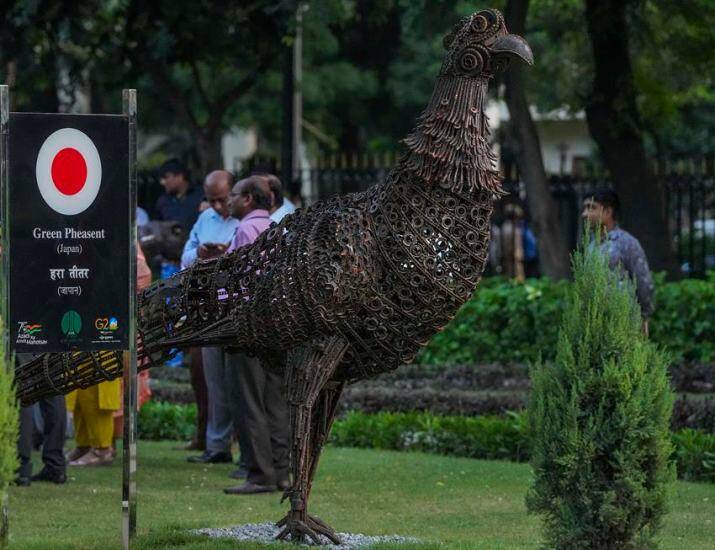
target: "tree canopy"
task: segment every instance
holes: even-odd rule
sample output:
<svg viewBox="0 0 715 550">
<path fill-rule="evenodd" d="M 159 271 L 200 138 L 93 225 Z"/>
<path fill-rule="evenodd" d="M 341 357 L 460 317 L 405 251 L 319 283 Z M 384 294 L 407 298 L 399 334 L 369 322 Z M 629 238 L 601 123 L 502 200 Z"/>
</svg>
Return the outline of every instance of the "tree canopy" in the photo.
<svg viewBox="0 0 715 550">
<path fill-rule="evenodd" d="M 281 78 L 285 47 L 292 42 L 297 0 L 208 1 L 162 0 L 147 3 L 134 0 L 63 2 L 56 0 L 17 0 L 4 3 L 0 31 L 0 79 L 12 83 L 16 109 L 57 111 L 63 88 L 81 88 L 90 97 L 93 110 L 118 110 L 120 88 L 138 87 L 142 128 L 178 136 L 195 147 L 204 163 L 215 162 L 221 133 L 236 125 L 256 127 L 264 146 L 276 153 L 280 142 Z M 303 2 L 303 83 L 305 139 L 314 151 L 381 151 L 395 148 L 428 99 L 443 54 L 442 37 L 460 17 L 484 6 L 479 2 L 460 0 L 324 0 Z M 714 46 L 715 5 L 711 1 L 639 0 L 628 2 L 628 28 L 638 108 L 646 128 L 648 153 L 670 156 L 712 153 L 715 142 Z M 583 0 L 532 0 L 525 33 L 535 52 L 536 66 L 524 76 L 528 100 L 542 111 L 565 106 L 573 112 L 584 110 L 594 72 Z M 503 0 L 493 5 L 503 10 Z"/>
</svg>

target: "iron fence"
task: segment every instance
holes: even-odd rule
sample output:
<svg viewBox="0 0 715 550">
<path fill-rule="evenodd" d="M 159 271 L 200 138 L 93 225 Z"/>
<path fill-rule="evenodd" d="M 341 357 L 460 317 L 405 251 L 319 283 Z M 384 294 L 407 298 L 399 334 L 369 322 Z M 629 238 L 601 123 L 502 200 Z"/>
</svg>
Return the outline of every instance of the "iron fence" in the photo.
<svg viewBox="0 0 715 550">
<path fill-rule="evenodd" d="M 657 166 L 656 175 L 664 180 L 672 246 L 684 275 L 695 277 L 703 276 L 706 271 L 715 268 L 715 172 L 713 160 L 709 158 L 701 162 L 684 162 Z M 496 202 L 493 223 L 494 235 L 489 268 L 490 273 L 502 273 L 509 276 L 539 276 L 538 259 L 534 257 L 530 229 L 530 215 L 526 200 L 527 188 L 514 169 L 505 170 L 504 188 L 509 194 Z M 302 204 L 308 204 L 337 195 L 365 190 L 371 185 L 385 179 L 395 161 L 394 156 L 364 157 L 341 155 L 319 159 L 313 166 L 296 171 L 292 182 L 287 183 L 288 194 Z M 564 237 L 571 248 L 575 247 L 582 230 L 581 209 L 585 195 L 595 189 L 612 185 L 609 177 L 601 172 L 584 174 L 552 176 L 549 181 Z M 156 176 L 149 172 L 139 174 L 139 204 L 149 211 L 162 191 Z M 280 166 L 274 161 L 258 159 L 247 165 L 246 173 L 251 172 L 253 166 L 270 167 L 279 174 Z M 628 213 L 624 212 L 624 226 L 628 229 Z"/>
</svg>

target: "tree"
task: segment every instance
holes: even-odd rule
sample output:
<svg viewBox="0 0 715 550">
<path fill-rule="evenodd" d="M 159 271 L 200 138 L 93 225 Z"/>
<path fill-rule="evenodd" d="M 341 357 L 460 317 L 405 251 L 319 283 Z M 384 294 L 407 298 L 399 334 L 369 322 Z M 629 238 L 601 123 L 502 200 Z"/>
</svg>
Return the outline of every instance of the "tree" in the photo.
<svg viewBox="0 0 715 550">
<path fill-rule="evenodd" d="M 200 172 L 204 174 L 223 165 L 221 154 L 221 138 L 229 126 L 229 114 L 237 102 L 250 92 L 266 71 L 274 66 L 279 67 L 283 41 L 290 33 L 290 22 L 295 2 L 275 2 L 260 0 L 248 2 L 216 1 L 205 3 L 177 0 L 165 0 L 148 3 L 137 0 L 130 0 L 126 6 L 119 4 L 108 20 L 120 23 L 121 29 L 105 27 L 103 35 L 104 41 L 110 48 L 107 57 L 119 63 L 129 61 L 128 75 L 148 87 L 141 77 L 147 77 L 153 90 L 149 92 L 151 104 L 165 102 L 179 122 L 192 134 L 198 148 Z"/>
<path fill-rule="evenodd" d="M 526 67 L 514 66 L 508 69 L 504 76 L 506 102 L 510 113 L 510 128 L 518 145 L 516 156 L 521 175 L 527 187 L 527 196 L 533 227 L 538 240 L 540 265 L 542 274 L 555 279 L 567 278 L 569 274 L 568 247 L 564 234 L 560 226 L 557 207 L 550 190 L 544 167 L 539 137 L 530 113 L 526 93 L 524 74 Z M 505 21 L 510 33 L 525 35 L 525 24 L 530 0 L 508 0 L 505 9 Z"/>
<path fill-rule="evenodd" d="M 664 513 L 667 486 L 674 478 L 674 468 L 670 460 L 672 449 L 669 428 L 673 396 L 669 387 L 666 356 L 641 332 L 642 318 L 631 281 L 621 281 L 617 273 L 609 269 L 607 259 L 598 246 L 586 245 L 574 258 L 574 280 L 562 320 L 554 364 L 538 363 L 532 371 L 532 392 L 527 412 L 531 436 L 534 482 L 527 496 L 528 510 L 544 516 L 548 547 L 560 549 L 585 548 L 620 549 L 649 547 Z"/>
<path fill-rule="evenodd" d="M 590 131 L 599 146 L 612 177 L 631 229 L 640 241 L 648 256 L 651 267 L 656 270 L 666 270 L 674 274 L 677 270 L 671 243 L 666 207 L 664 182 L 655 177 L 644 147 L 644 124 L 637 105 L 637 96 L 629 46 L 629 29 L 627 11 L 633 2 L 618 0 L 586 0 L 586 19 L 593 52 L 594 76 L 591 92 L 586 103 L 586 113 Z"/>
</svg>

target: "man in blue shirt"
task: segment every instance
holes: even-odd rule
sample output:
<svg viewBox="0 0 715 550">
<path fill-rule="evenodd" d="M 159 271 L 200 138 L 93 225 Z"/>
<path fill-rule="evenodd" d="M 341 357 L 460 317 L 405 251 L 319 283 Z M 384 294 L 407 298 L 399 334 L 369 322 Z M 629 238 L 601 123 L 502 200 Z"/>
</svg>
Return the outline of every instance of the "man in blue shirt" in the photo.
<svg viewBox="0 0 715 550">
<path fill-rule="evenodd" d="M 210 207 L 201 213 L 191 230 L 182 255 L 182 269 L 190 266 L 197 259 L 208 259 L 221 256 L 226 250 L 235 233 L 239 223 L 236 218 L 231 217 L 228 206 L 229 193 L 234 183 L 234 176 L 227 171 L 219 170 L 210 173 L 206 178 L 204 186 L 204 193 Z"/>
<path fill-rule="evenodd" d="M 218 347 L 203 347 L 201 353 L 203 374 L 199 371 L 192 356 L 192 384 L 197 395 L 197 405 L 199 401 L 199 388 L 202 376 L 205 381 L 208 399 L 206 430 L 206 448 L 202 455 L 188 457 L 189 462 L 209 463 L 232 462 L 232 457 L 230 449 L 233 429 L 233 420 L 225 385 L 226 377 L 225 371 L 226 367 L 223 349 Z M 205 179 L 204 192 L 210 208 L 201 213 L 192 229 L 182 255 L 182 268 L 186 268 L 199 259 L 208 259 L 220 256 L 225 252 L 238 227 L 239 221 L 230 215 L 228 205 L 229 195 L 234 183 L 234 176 L 227 171 L 219 170 L 210 173 Z"/>
</svg>

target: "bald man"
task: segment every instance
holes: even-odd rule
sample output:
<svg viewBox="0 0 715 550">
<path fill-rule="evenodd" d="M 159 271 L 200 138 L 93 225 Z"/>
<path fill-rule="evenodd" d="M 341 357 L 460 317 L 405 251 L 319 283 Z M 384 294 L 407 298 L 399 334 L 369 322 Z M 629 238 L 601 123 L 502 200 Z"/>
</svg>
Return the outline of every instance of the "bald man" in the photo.
<svg viewBox="0 0 715 550">
<path fill-rule="evenodd" d="M 231 216 L 228 206 L 229 195 L 235 182 L 234 176 L 229 172 L 222 170 L 216 170 L 207 175 L 204 182 L 204 193 L 210 208 L 204 210 L 197 220 L 192 229 L 182 255 L 182 268 L 186 268 L 195 262 L 197 258 L 208 259 L 220 256 L 225 252 L 238 226 L 238 220 Z"/>
<path fill-rule="evenodd" d="M 196 396 L 198 412 L 197 425 L 197 437 L 187 448 L 203 450 L 204 454 L 189 457 L 188 461 L 202 463 L 231 462 L 232 458 L 230 449 L 233 423 L 226 393 L 224 389 L 225 379 L 225 369 L 223 353 L 220 348 L 209 347 L 191 350 L 191 380 Z M 207 175 L 204 182 L 204 193 L 210 207 L 201 213 L 191 231 L 182 256 L 182 268 L 187 268 L 198 259 L 208 259 L 220 256 L 225 252 L 238 227 L 238 220 L 230 215 L 228 204 L 230 192 L 235 182 L 232 174 L 223 170 L 216 170 Z"/>
</svg>

